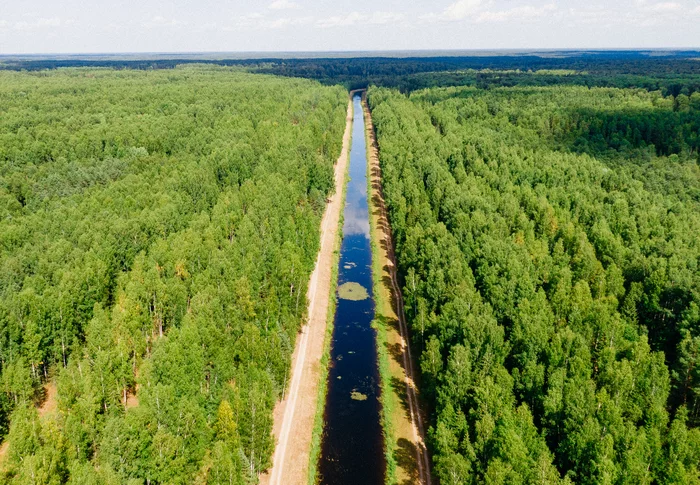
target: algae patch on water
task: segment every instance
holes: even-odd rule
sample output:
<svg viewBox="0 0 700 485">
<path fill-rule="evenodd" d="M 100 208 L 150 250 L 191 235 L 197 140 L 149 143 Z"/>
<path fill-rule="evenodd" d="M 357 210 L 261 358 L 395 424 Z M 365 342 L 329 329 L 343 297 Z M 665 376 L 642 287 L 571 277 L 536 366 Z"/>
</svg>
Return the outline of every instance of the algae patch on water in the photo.
<svg viewBox="0 0 700 485">
<path fill-rule="evenodd" d="M 363 401 L 367 400 L 368 396 L 367 395 L 354 390 L 351 393 L 351 399 L 359 401 Z"/>
<path fill-rule="evenodd" d="M 369 295 L 367 291 L 363 286 L 356 282 L 347 282 L 340 286 L 337 291 L 339 298 L 347 300 L 359 301 L 369 298 Z"/>
</svg>

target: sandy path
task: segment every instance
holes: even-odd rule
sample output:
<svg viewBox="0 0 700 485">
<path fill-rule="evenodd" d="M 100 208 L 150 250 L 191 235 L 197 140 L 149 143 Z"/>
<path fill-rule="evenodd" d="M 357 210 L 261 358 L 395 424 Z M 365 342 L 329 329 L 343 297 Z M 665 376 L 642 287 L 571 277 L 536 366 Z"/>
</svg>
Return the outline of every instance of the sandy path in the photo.
<svg viewBox="0 0 700 485">
<path fill-rule="evenodd" d="M 268 472 L 260 476 L 260 483 L 264 485 L 307 485 L 309 461 L 321 370 L 321 358 L 323 354 L 330 294 L 333 256 L 339 231 L 340 216 L 343 209 L 342 197 L 347 169 L 352 123 L 352 101 L 349 101 L 341 154 L 335 165 L 335 193 L 329 200 L 321 222 L 321 242 L 315 268 L 311 276 L 307 292 L 308 302 L 308 321 L 298 336 L 292 359 L 292 374 L 288 394 L 275 406 L 273 432 L 276 444 L 272 467 Z"/>
<path fill-rule="evenodd" d="M 392 236 L 381 186 L 381 170 L 379 162 L 379 153 L 374 129 L 365 96 L 363 96 L 363 107 L 368 145 L 368 159 L 371 189 L 370 204 L 374 230 L 378 233 L 373 235 L 379 242 L 379 248 L 375 247 L 375 256 L 381 258 L 381 306 L 377 308 L 378 317 L 386 323 L 386 343 L 391 359 L 390 364 L 391 384 L 394 400 L 398 405 L 392 418 L 393 434 L 392 452 L 397 463 L 397 475 L 398 483 L 431 485 L 429 457 L 425 445 L 425 432 L 414 379 L 415 369 L 408 340 L 408 334 L 404 314 L 403 300 L 398 282 Z"/>
<path fill-rule="evenodd" d="M 3 470 L 3 465 L 4 459 L 8 451 L 9 447 L 9 443 L 8 441 L 4 441 L 0 447 L 0 472 L 4 471 Z"/>
</svg>

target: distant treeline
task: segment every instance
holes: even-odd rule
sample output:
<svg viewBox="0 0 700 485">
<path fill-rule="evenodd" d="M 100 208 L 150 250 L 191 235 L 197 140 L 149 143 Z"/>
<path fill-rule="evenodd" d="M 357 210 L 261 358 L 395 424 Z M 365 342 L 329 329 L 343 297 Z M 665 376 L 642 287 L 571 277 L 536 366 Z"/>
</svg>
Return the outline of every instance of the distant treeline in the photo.
<svg viewBox="0 0 700 485">
<path fill-rule="evenodd" d="M 374 85 L 399 89 L 403 93 L 434 87 L 471 86 L 486 89 L 501 87 L 528 87 L 564 85 L 594 87 L 637 88 L 653 91 L 659 91 L 665 96 L 689 95 L 700 90 L 700 74 L 655 73 L 646 75 L 619 73 L 596 73 L 554 70 L 525 71 L 467 70 L 461 71 L 428 72 L 377 80 Z"/>
<path fill-rule="evenodd" d="M 700 89 L 700 53 L 696 51 L 678 51 L 655 57 L 644 51 L 601 51 L 592 53 L 556 53 L 522 55 L 415 57 L 401 58 L 379 57 L 286 59 L 278 58 L 240 59 L 162 59 L 140 60 L 90 59 L 8 59 L 0 62 L 0 69 L 31 71 L 70 67 L 99 67 L 121 69 L 172 69 L 178 65 L 197 63 L 239 66 L 255 72 L 314 79 L 327 84 L 341 84 L 350 89 L 364 88 L 373 85 L 396 88 L 404 92 L 430 87 L 460 85 L 476 85 L 480 87 L 565 84 L 610 87 L 638 87 L 650 90 L 661 90 L 665 95 L 690 94 Z"/>
<path fill-rule="evenodd" d="M 690 58 L 667 57 L 653 58 L 621 52 L 610 52 L 601 56 L 583 55 L 565 58 L 526 56 L 407 58 L 400 59 L 382 58 L 325 59 L 269 60 L 254 70 L 279 75 L 312 78 L 329 84 L 342 84 L 351 89 L 365 88 L 370 85 L 398 88 L 405 92 L 428 87 L 482 83 L 498 85 L 502 82 L 504 71 L 511 71 L 505 78 L 508 85 L 535 84 L 559 84 L 562 78 L 573 84 L 611 85 L 617 87 L 627 87 L 638 83 L 639 87 L 651 86 L 655 82 L 664 87 L 668 78 L 679 84 L 678 93 L 687 84 L 694 82 L 697 89 L 700 72 L 700 61 Z M 555 74 L 532 78 L 532 71 L 561 70 L 587 73 L 585 77 Z M 496 73 L 478 72 L 484 70 L 501 71 Z M 472 71 L 463 74 L 457 71 Z"/>
</svg>

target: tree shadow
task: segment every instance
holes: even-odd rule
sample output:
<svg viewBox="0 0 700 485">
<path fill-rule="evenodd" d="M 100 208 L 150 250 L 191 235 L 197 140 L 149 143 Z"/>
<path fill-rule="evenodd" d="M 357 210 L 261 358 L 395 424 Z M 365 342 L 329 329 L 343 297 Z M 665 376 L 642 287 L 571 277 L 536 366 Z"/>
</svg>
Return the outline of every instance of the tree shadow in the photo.
<svg viewBox="0 0 700 485">
<path fill-rule="evenodd" d="M 395 460 L 397 464 L 408 476 L 404 481 L 400 482 L 400 485 L 412 485 L 420 482 L 419 472 L 416 462 L 416 456 L 417 452 L 415 444 L 404 438 L 400 438 L 397 442 L 397 446 L 393 454 Z"/>
<path fill-rule="evenodd" d="M 398 363 L 401 368 L 404 369 L 404 362 L 403 360 L 404 350 L 400 343 L 388 343 L 388 341 L 385 345 L 387 350 L 396 363 Z"/>
<path fill-rule="evenodd" d="M 37 386 L 34 391 L 32 398 L 33 403 L 36 408 L 42 407 L 47 402 L 49 395 L 48 390 L 46 386 Z"/>
<path fill-rule="evenodd" d="M 408 398 L 408 394 L 406 385 L 405 381 L 395 376 L 391 378 L 391 386 L 395 394 L 399 400 L 400 406 L 404 413 L 406 417 L 410 422 L 411 418 Z"/>
</svg>

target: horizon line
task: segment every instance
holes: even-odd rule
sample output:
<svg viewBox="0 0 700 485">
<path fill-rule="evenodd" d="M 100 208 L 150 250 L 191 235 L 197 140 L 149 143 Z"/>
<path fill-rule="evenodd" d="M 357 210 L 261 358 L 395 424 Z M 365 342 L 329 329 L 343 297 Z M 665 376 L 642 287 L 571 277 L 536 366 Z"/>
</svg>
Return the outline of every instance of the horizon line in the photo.
<svg viewBox="0 0 700 485">
<path fill-rule="evenodd" d="M 379 49 L 365 50 L 359 49 L 337 50 L 283 50 L 209 51 L 115 51 L 93 52 L 47 52 L 25 53 L 0 53 L 0 58 L 7 57 L 54 57 L 65 56 L 70 57 L 83 56 L 87 57 L 98 56 L 165 56 L 169 55 L 178 56 L 194 55 L 199 56 L 214 55 L 218 56 L 227 55 L 239 57 L 244 56 L 248 58 L 252 55 L 266 55 L 275 54 L 289 56 L 304 54 L 308 55 L 331 54 L 360 54 L 385 53 L 389 54 L 430 53 L 531 53 L 546 52 L 550 53 L 561 52 L 700 52 L 700 47 L 577 47 L 513 48 L 476 48 L 442 49 Z"/>
</svg>

